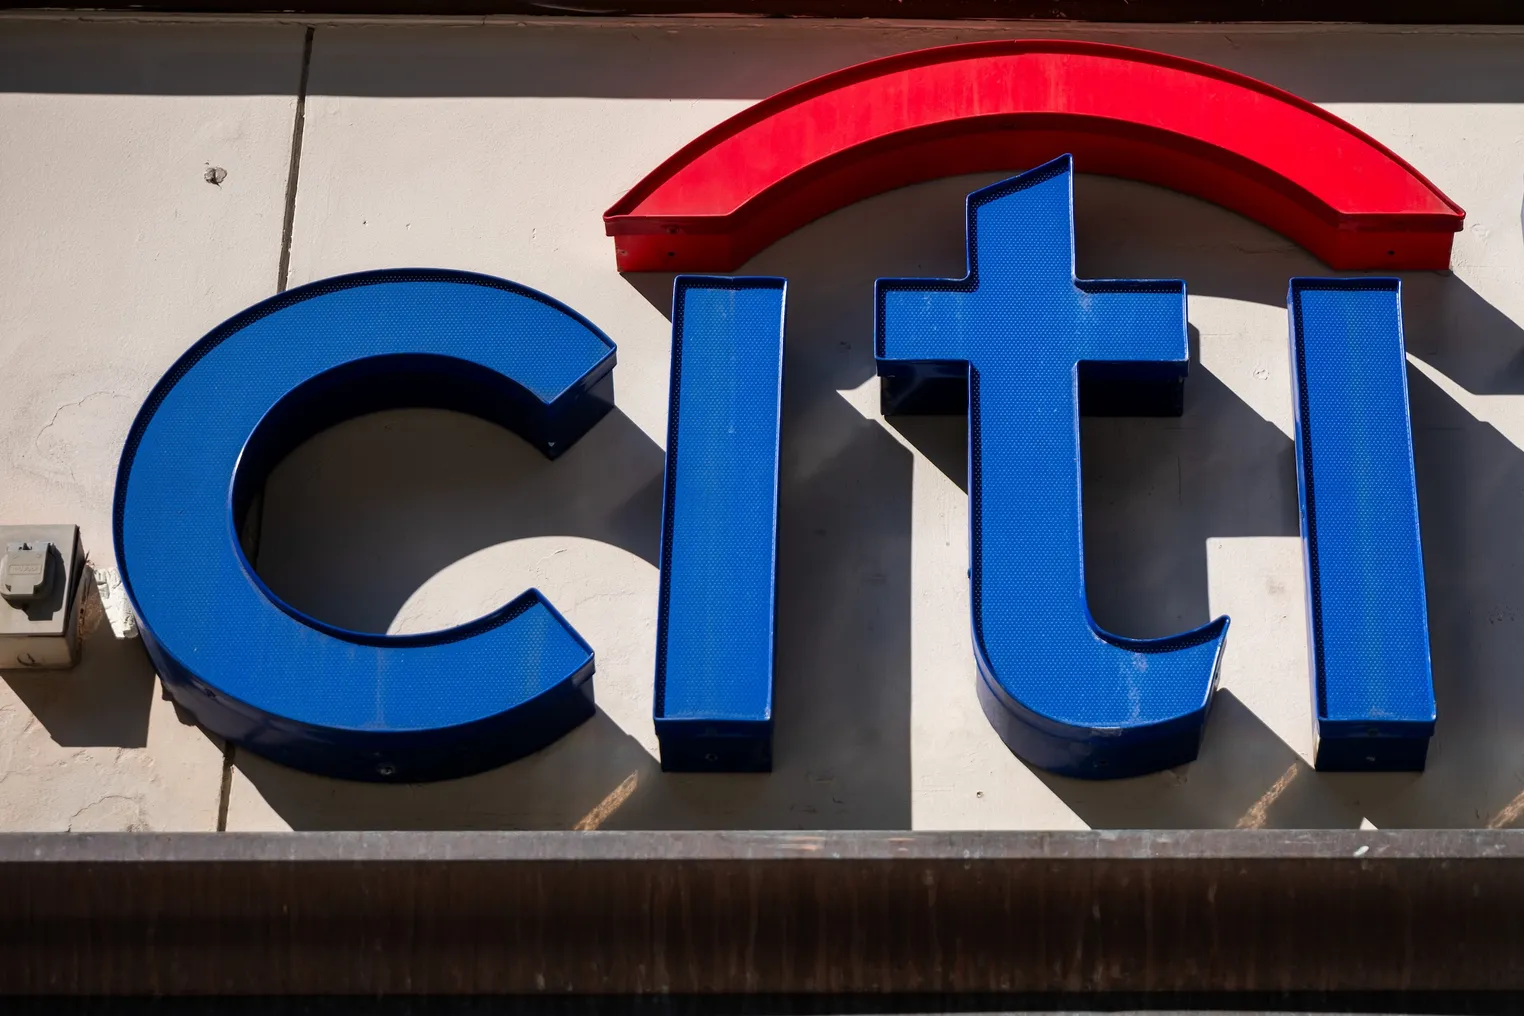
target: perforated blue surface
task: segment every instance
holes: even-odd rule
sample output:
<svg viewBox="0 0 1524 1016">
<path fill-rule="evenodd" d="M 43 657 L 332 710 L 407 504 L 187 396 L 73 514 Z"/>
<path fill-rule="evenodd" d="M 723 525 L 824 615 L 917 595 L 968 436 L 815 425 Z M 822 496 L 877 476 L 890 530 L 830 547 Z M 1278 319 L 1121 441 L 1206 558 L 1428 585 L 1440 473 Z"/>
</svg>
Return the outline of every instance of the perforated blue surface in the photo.
<svg viewBox="0 0 1524 1016">
<path fill-rule="evenodd" d="M 236 521 L 273 464 L 315 431 L 358 413 L 399 406 L 435 406 L 472 412 L 511 428 L 553 456 L 572 443 L 609 410 L 614 345 L 589 323 L 547 296 L 502 280 L 456 272 L 398 270 L 342 277 L 297 289 L 243 312 L 197 343 L 156 386 L 130 432 L 118 477 L 115 524 L 118 558 L 151 654 L 170 691 L 212 731 L 291 766 L 350 778 L 411 780 L 457 775 L 505 762 L 547 744 L 592 713 L 593 652 L 537 591 L 530 591 L 486 618 L 449 631 L 402 637 L 341 631 L 304 615 L 277 599 L 261 582 L 238 547 Z"/>
<path fill-rule="evenodd" d="M 1422 770 L 1436 715 L 1430 661 L 1425 590 L 1408 398 L 1399 283 L 1396 279 L 1292 279 L 1288 295 L 1297 410 L 1298 480 L 1309 589 L 1309 617 L 1318 742 L 1316 764 L 1322 770 Z"/>
<path fill-rule="evenodd" d="M 780 408 L 785 285 L 782 279 L 678 277 L 674 289 L 672 368 L 662 545 L 655 712 L 665 770 L 750 771 L 770 769 L 775 607 Z"/>
<path fill-rule="evenodd" d="M 1098 629 L 1086 604 L 1082 551 L 1079 416 L 1081 381 L 1093 386 L 1086 411 L 1178 411 L 1180 386 L 1187 371 L 1185 288 L 1181 281 L 1075 281 L 1073 251 L 1072 164 L 1068 156 L 968 197 L 969 274 L 964 280 L 886 279 L 877 283 L 877 352 L 888 410 L 946 410 L 945 380 L 965 371 L 970 424 L 969 457 L 973 638 L 985 711 L 1010 748 L 1035 766 L 1083 777 L 1126 777 L 1194 759 L 1217 676 L 1227 617 L 1180 636 L 1149 640 L 1126 639 Z M 1107 404 L 1130 393 L 1153 392 L 1153 404 Z"/>
</svg>

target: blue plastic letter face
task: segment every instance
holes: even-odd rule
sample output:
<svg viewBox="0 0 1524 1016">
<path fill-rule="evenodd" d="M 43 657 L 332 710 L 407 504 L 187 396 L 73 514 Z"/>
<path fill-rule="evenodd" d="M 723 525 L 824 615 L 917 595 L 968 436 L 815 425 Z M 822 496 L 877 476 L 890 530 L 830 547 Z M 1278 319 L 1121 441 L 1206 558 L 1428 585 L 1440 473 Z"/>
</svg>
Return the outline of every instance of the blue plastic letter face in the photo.
<svg viewBox="0 0 1524 1016">
<path fill-rule="evenodd" d="M 1296 434 L 1301 523 L 1309 588 L 1310 651 L 1316 710 L 1316 767 L 1321 770 L 1422 770 L 1436 720 L 1400 304 L 1400 283 L 1394 279 L 1303 279 L 1291 281 L 1288 298 L 1297 417 Z"/>
<path fill-rule="evenodd" d="M 545 295 L 502 280 L 457 272 L 398 270 L 334 278 L 285 293 L 237 315 L 196 344 L 155 387 L 130 431 L 118 476 L 114 519 L 117 556 L 152 659 L 173 695 L 209 729 L 276 761 L 327 775 L 369 780 L 417 780 L 457 776 L 502 764 L 546 745 L 592 715 L 593 651 L 534 589 L 488 616 L 450 631 L 398 637 L 343 631 L 303 615 L 274 596 L 252 570 L 237 541 L 236 524 L 268 472 L 289 450 L 325 427 L 361 413 L 402 406 L 431 406 L 469 412 L 502 424 L 554 457 L 575 441 L 610 409 L 614 345 L 587 321 Z"/>
<path fill-rule="evenodd" d="M 1094 778 L 1131 776 L 1188 762 L 1196 755 L 1216 680 L 1228 620 L 1223 617 L 1187 634 L 1152 640 L 1125 639 L 1098 629 L 1087 606 L 1082 555 L 1079 414 L 1082 387 L 1088 411 L 1177 413 L 1188 360 L 1184 284 L 1178 281 L 1076 281 L 1073 269 L 1072 163 L 1068 156 L 968 197 L 969 274 L 963 280 L 880 280 L 877 286 L 877 352 L 887 411 L 946 411 L 952 404 L 948 381 L 967 379 L 973 638 L 985 712 L 1010 749 L 1032 764 L 1061 774 Z"/>
<path fill-rule="evenodd" d="M 672 367 L 664 502 L 655 709 L 663 769 L 679 771 L 768 771 L 771 767 L 771 751 L 781 379 L 785 285 L 782 279 L 678 277 L 674 289 Z"/>
</svg>

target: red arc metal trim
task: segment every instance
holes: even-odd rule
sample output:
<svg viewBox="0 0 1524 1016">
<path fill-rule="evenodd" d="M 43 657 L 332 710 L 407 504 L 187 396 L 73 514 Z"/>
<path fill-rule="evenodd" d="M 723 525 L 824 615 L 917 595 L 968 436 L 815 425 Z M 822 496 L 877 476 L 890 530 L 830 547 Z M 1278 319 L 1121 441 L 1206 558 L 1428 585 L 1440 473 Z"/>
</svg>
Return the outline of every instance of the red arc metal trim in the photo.
<svg viewBox="0 0 1524 1016">
<path fill-rule="evenodd" d="M 1024 169 L 1070 152 L 1079 171 L 1130 178 L 1175 189 L 1227 207 L 1289 237 L 1336 270 L 1448 268 L 1453 234 L 1463 228 L 1464 211 L 1391 150 L 1315 104 L 1247 76 L 1196 61 L 1129 47 L 1083 42 L 1001 40 L 931 48 L 871 61 L 827 74 L 769 97 L 711 129 L 667 159 L 604 214 L 606 233 L 614 237 L 619 271 L 729 271 L 799 226 L 860 199 L 909 184 L 962 173 Z"/>
</svg>

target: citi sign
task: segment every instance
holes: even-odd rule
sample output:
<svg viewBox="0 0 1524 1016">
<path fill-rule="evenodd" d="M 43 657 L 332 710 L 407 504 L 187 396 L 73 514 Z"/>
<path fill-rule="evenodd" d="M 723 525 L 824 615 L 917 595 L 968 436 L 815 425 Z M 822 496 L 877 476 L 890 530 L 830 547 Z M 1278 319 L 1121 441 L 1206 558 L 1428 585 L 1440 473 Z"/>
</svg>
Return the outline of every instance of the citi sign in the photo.
<svg viewBox="0 0 1524 1016">
<path fill-rule="evenodd" d="M 880 279 L 874 289 L 875 353 L 885 413 L 967 413 L 972 647 L 984 712 L 1011 750 L 1037 767 L 1079 777 L 1121 777 L 1186 763 L 1197 754 L 1229 629 L 1227 617 L 1170 637 L 1137 641 L 1101 630 L 1087 608 L 1082 557 L 1079 415 L 1179 415 L 1187 386 L 1186 292 L 1183 281 L 1075 279 L 1071 177 L 1076 168 L 1171 187 L 1229 207 L 1294 239 L 1336 271 L 1445 269 L 1465 213 L 1386 147 L 1308 102 L 1237 73 L 1160 54 L 1099 44 L 996 41 L 914 52 L 845 69 L 773 96 L 712 129 L 661 164 L 605 215 L 620 271 L 730 272 L 777 238 L 846 203 L 918 180 L 1016 166 L 1037 167 L 967 198 L 968 275 L 960 279 Z M 171 693 L 211 731 L 282 763 L 334 776 L 376 780 L 442 779 L 499 765 L 547 745 L 593 714 L 594 651 L 536 589 L 468 625 L 423 635 L 391 636 L 343 631 L 299 612 L 267 589 L 241 550 L 236 527 L 273 465 L 316 432 L 358 414 L 411 405 L 467 411 L 511 429 L 554 459 L 610 411 L 615 343 L 568 306 L 511 281 L 452 271 L 399 269 L 334 278 L 284 293 L 238 314 L 191 347 L 155 387 L 130 430 L 114 491 L 114 534 L 119 562 L 152 659 Z M 1295 390 L 1297 463 L 1320 769 L 1422 769 L 1435 718 L 1398 280 L 1368 277 L 1289 279 L 1288 322 Z M 654 703 L 664 769 L 744 772 L 770 768 L 785 279 L 682 273 L 675 282 Z"/>
</svg>

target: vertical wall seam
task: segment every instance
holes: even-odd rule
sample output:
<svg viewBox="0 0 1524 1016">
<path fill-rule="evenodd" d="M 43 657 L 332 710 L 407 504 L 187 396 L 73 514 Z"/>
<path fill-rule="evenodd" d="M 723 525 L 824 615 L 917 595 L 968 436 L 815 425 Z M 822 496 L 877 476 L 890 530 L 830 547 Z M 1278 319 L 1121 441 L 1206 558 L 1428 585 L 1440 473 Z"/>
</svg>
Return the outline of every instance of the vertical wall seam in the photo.
<svg viewBox="0 0 1524 1016">
<path fill-rule="evenodd" d="M 283 292 L 287 289 L 289 277 L 290 254 L 304 130 L 306 101 L 315 28 L 310 26 L 306 28 L 292 135 L 278 271 L 277 292 Z"/>
<path fill-rule="evenodd" d="M 305 122 L 305 109 L 315 31 L 315 26 L 308 26 L 305 30 L 297 91 L 284 202 L 276 291 L 283 292 L 288 288 L 291 246 Z M 217 832 L 226 832 L 231 793 L 233 768 L 236 748 L 232 742 L 225 742 L 223 752 L 216 827 Z M 251 565 L 255 564 L 262 520 L 262 490 L 256 499 L 261 503 L 250 511 L 259 511 L 260 517 L 253 519 L 249 553 Z"/>
<path fill-rule="evenodd" d="M 235 747 L 231 741 L 226 741 L 223 746 L 222 761 L 222 770 L 219 791 L 219 799 L 216 828 L 218 832 L 226 832 L 231 792 L 233 764 Z"/>
</svg>

